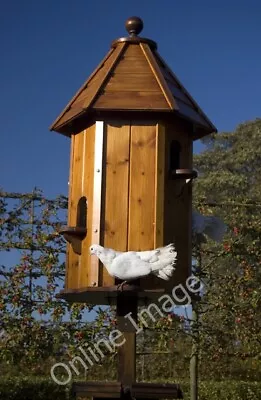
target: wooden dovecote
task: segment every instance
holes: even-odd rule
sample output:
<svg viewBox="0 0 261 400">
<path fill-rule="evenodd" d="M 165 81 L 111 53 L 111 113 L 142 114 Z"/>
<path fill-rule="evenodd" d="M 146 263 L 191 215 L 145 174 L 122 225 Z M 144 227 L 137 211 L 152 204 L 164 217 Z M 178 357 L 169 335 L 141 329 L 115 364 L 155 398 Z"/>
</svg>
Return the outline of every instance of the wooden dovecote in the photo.
<svg viewBox="0 0 261 400">
<path fill-rule="evenodd" d="M 174 242 L 178 252 L 178 264 L 173 280 L 168 283 L 153 277 L 141 279 L 138 287 L 140 299 L 171 290 L 173 283 L 184 282 L 189 275 L 191 263 L 191 180 L 196 176 L 192 168 L 192 153 L 193 141 L 217 130 L 182 85 L 158 53 L 156 42 L 138 36 L 142 28 L 141 21 L 129 20 L 127 29 L 131 36 L 114 41 L 110 51 L 69 103 L 53 124 L 51 129 L 71 137 L 71 154 L 69 196 L 68 225 L 62 232 L 68 243 L 66 270 L 66 285 L 64 296 L 75 301 L 84 301 L 97 304 L 105 304 L 113 300 L 116 290 L 115 281 L 98 262 L 98 260 L 89 256 L 89 246 L 95 243 L 121 251 L 151 249 Z"/>
</svg>

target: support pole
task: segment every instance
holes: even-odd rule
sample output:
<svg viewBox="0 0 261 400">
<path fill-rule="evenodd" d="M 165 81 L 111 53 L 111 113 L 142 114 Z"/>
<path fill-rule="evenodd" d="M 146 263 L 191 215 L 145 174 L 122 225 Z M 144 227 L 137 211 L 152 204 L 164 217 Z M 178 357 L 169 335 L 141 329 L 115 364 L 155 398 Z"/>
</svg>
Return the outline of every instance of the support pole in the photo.
<svg viewBox="0 0 261 400">
<path fill-rule="evenodd" d="M 193 303 L 192 301 L 192 334 L 193 336 L 192 340 L 193 340 L 191 353 L 190 364 L 190 400 L 198 400 L 198 315 L 197 308 L 194 301 Z"/>
<path fill-rule="evenodd" d="M 125 316 L 131 313 L 131 317 L 133 321 L 137 322 L 137 318 L 138 302 L 136 294 L 132 295 L 124 293 L 119 293 L 117 297 L 117 306 L 116 310 L 117 320 L 118 329 L 123 333 L 125 340 L 124 344 L 118 348 L 118 381 L 125 387 L 131 386 L 136 380 L 136 332 L 135 325 L 131 322 L 129 318 L 125 318 Z"/>
</svg>

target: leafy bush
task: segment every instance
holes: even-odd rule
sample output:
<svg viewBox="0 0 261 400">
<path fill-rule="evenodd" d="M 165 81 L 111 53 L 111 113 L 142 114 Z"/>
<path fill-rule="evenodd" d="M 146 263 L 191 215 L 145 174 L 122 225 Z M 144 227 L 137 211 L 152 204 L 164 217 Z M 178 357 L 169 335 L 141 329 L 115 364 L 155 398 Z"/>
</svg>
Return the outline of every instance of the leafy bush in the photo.
<svg viewBox="0 0 261 400">
<path fill-rule="evenodd" d="M 255 382 L 233 381 L 227 381 L 204 381 L 200 382 L 199 387 L 199 400 L 254 400 L 261 399 L 261 382 Z M 184 400 L 189 400 L 190 396 L 189 394 L 190 392 L 189 384 L 187 382 L 180 385 L 184 396 Z"/>
<path fill-rule="evenodd" d="M 0 378 L 0 400 L 65 400 L 70 400 L 70 388 L 65 386 L 60 386 L 51 380 L 51 378 L 45 377 L 41 378 L 37 377 L 10 377 L 4 376 Z"/>
<path fill-rule="evenodd" d="M 55 383 L 48 377 L 0 377 L 0 400 L 72 400 L 73 398 L 70 391 L 70 387 L 66 386 L 60 386 Z M 199 394 L 199 400 L 254 400 L 261 399 L 261 382 L 228 381 L 204 381 L 200 383 Z M 189 400 L 189 383 L 184 381 L 181 385 L 185 400 Z"/>
</svg>

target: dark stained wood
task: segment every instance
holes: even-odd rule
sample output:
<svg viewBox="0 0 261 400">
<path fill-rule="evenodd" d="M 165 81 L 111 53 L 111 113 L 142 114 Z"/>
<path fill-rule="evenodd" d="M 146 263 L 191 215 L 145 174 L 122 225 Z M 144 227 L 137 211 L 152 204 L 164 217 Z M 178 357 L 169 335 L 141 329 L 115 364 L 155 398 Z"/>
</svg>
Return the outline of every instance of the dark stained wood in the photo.
<svg viewBox="0 0 261 400">
<path fill-rule="evenodd" d="M 127 20 L 125 23 L 125 27 L 128 32 L 130 36 L 137 36 L 142 31 L 143 27 L 143 22 L 141 18 L 137 17 L 134 16 L 127 19 Z"/>
<path fill-rule="evenodd" d="M 143 58 L 143 54 L 140 46 L 139 43 L 137 44 L 128 44 L 124 53 L 124 57 L 135 57 L 136 59 L 139 58 Z"/>
<path fill-rule="evenodd" d="M 194 108 L 194 106 L 192 102 L 190 100 L 185 94 L 178 86 L 174 85 L 174 81 L 173 80 L 170 82 L 166 80 L 167 83 L 169 88 L 175 99 L 178 99 L 189 105 L 190 107 Z"/>
<path fill-rule="evenodd" d="M 146 43 L 147 44 L 153 49 L 157 49 L 157 43 L 150 39 L 145 38 L 136 36 L 132 36 L 128 37 L 125 37 L 117 39 L 112 42 L 111 47 L 115 47 L 120 43 L 124 43 L 122 42 L 128 43 L 133 45 L 134 44 Z"/>
<path fill-rule="evenodd" d="M 206 127 L 206 129 L 209 125 L 208 123 L 200 113 L 198 113 L 198 111 L 186 104 L 182 101 L 178 99 L 176 99 L 176 100 L 178 107 L 180 113 L 193 121 L 194 121 Z"/>
<path fill-rule="evenodd" d="M 71 303 L 87 303 L 97 305 L 116 305 L 117 296 L 119 295 L 119 289 L 118 285 L 114 285 L 109 287 L 87 287 L 76 289 L 66 289 L 57 294 L 57 298 L 61 298 Z M 137 294 L 138 298 L 138 305 L 147 305 L 153 302 L 157 302 L 158 298 L 163 295 L 167 293 L 167 289 L 162 287 L 158 287 L 149 289 L 145 289 L 139 286 L 132 285 L 128 284 L 123 286 L 123 293 L 129 293 L 130 295 Z M 190 296 L 192 300 L 198 301 L 200 298 L 191 292 Z M 177 291 L 178 295 L 182 298 L 182 293 Z M 181 302 L 178 304 L 182 305 L 186 303 Z M 173 281 L 172 286 L 173 288 Z"/>
<path fill-rule="evenodd" d="M 186 168 L 188 169 L 183 168 L 185 169 L 178 169 L 170 171 L 170 175 L 172 179 L 195 179 L 197 176 L 197 171 L 191 169 Z"/>
<path fill-rule="evenodd" d="M 125 91 L 136 92 L 134 91 L 141 92 L 156 92 L 161 93 L 160 87 L 155 77 L 151 74 L 147 74 L 143 73 L 141 74 L 137 74 L 133 73 L 128 75 L 124 74 L 117 73 L 111 78 L 106 87 L 106 91 Z"/>
<path fill-rule="evenodd" d="M 131 92 L 127 91 L 121 92 L 111 92 L 105 91 L 96 101 L 93 106 L 96 110 L 103 109 L 107 109 L 132 110 L 138 110 L 136 109 L 145 110 L 168 110 L 169 107 L 162 93 L 152 92 Z"/>
<path fill-rule="evenodd" d="M 60 229 L 59 232 L 63 236 L 66 241 L 72 245 L 73 251 L 79 255 L 81 255 L 82 251 L 81 250 L 81 243 L 85 236 L 86 236 L 87 230 L 86 228 L 74 226 L 75 227 L 70 227 L 66 226 L 66 227 Z"/>
<path fill-rule="evenodd" d="M 118 380 L 125 385 L 131 385 L 136 379 L 136 332 L 127 332 L 123 332 L 123 336 L 125 340 L 124 344 L 118 348 Z"/>
<path fill-rule="evenodd" d="M 165 126 L 162 124 L 157 124 L 156 139 L 156 157 L 155 180 L 155 218 L 154 241 L 154 248 L 160 247 L 164 245 L 164 196 L 165 174 Z"/>
<path fill-rule="evenodd" d="M 82 114 L 84 111 L 83 107 L 80 104 L 79 106 L 75 106 L 68 109 L 68 110 L 64 115 L 59 121 L 59 125 L 57 125 L 57 127 L 61 126 L 70 121 L 77 115 L 77 116 Z M 54 129 L 56 129 L 55 127 Z"/>
<path fill-rule="evenodd" d="M 172 94 L 164 78 L 158 65 L 150 48 L 147 44 L 140 44 L 142 50 L 154 74 L 155 78 L 156 78 L 161 89 L 165 97 L 167 102 L 169 105 L 170 109 L 175 110 L 177 107 Z"/>
<path fill-rule="evenodd" d="M 113 72 L 115 75 L 119 73 L 120 74 L 137 74 L 135 75 L 142 74 L 146 74 L 151 75 L 152 72 L 148 63 L 144 56 L 143 58 L 127 57 L 123 56 L 120 61 L 115 68 L 114 72 Z"/>
<path fill-rule="evenodd" d="M 88 382 L 74 382 L 72 388 L 72 394 L 76 396 L 76 398 L 81 397 L 92 397 L 96 400 L 100 398 L 104 399 L 107 398 L 113 399 L 114 398 L 119 398 L 124 399 L 122 392 L 125 388 L 120 382 L 111 382 L 92 381 Z M 183 399 L 182 391 L 179 384 L 175 384 L 153 383 L 136 382 L 127 388 L 131 394 L 132 398 L 141 399 L 158 399 L 162 398 L 167 399 Z"/>
<path fill-rule="evenodd" d="M 174 121 L 176 116 L 190 120 L 201 128 L 194 130 L 194 137 L 198 138 L 217 130 L 186 90 L 155 49 L 146 39 L 137 38 L 133 42 L 132 37 L 117 41 L 114 48 L 91 76 L 51 127 L 51 129 L 67 134 L 75 133 L 79 125 L 84 129 L 82 121 L 88 117 L 97 119 L 101 112 L 108 110 L 127 110 L 132 111 L 136 110 L 145 111 L 150 110 L 156 112 L 161 110 L 170 112 Z"/>
<path fill-rule="evenodd" d="M 205 125 L 207 125 L 209 129 L 209 133 L 216 132 L 217 130 L 216 128 L 201 109 L 199 106 L 189 93 L 184 87 L 181 83 L 177 77 L 169 67 L 167 64 L 159 54 L 156 50 L 154 53 L 156 60 L 157 58 L 163 67 L 178 85 L 182 90 L 183 92 L 188 98 L 192 103 L 197 111 L 202 117 L 205 121 Z"/>
<path fill-rule="evenodd" d="M 124 386 L 127 385 L 128 386 L 133 384 L 136 380 L 136 331 L 134 327 L 130 322 L 130 321 L 124 317 L 130 313 L 131 313 L 131 316 L 136 323 L 137 321 L 137 316 L 138 304 L 137 297 L 135 294 L 129 297 L 125 291 L 117 296 L 116 311 L 117 322 L 118 328 L 122 332 L 125 339 L 125 343 L 122 346 L 118 347 L 118 379 Z"/>
<path fill-rule="evenodd" d="M 180 169 L 190 169 L 192 172 L 192 142 L 190 138 L 190 133 L 187 129 L 186 124 L 184 127 L 182 123 L 178 121 L 175 123 L 166 124 L 166 145 L 165 150 L 167 178 L 165 182 L 164 215 L 164 236 L 165 244 L 172 242 L 174 243 L 178 254 L 176 268 L 173 277 L 166 287 L 172 288 L 179 282 L 185 285 L 186 280 L 191 274 L 191 221 L 192 187 L 190 183 L 186 184 L 184 179 L 171 179 L 169 167 L 169 153 L 172 140 L 176 140 L 181 144 L 180 163 Z"/>
<path fill-rule="evenodd" d="M 78 96 L 75 96 L 74 100 L 72 101 L 67 109 L 63 114 L 52 127 L 52 129 L 55 129 L 56 125 L 61 125 L 70 120 L 80 112 L 88 107 L 94 99 L 98 92 L 102 87 L 107 78 L 127 44 L 123 43 L 118 45 L 106 60 L 96 72 L 97 79 L 89 88 L 87 83 L 85 84 L 85 88 L 81 90 L 80 100 L 77 99 Z M 81 100 L 83 96 L 84 101 Z M 85 92 L 84 94 L 81 92 Z M 78 105 L 77 100 L 79 103 Z"/>
<path fill-rule="evenodd" d="M 72 104 L 78 97 L 86 87 L 88 84 L 100 69 L 111 55 L 114 51 L 114 49 L 110 49 L 110 51 L 109 51 L 101 62 L 93 72 L 88 78 L 66 106 L 62 112 L 53 123 L 50 127 L 50 130 L 56 130 L 60 124 L 60 120 L 64 115 L 70 108 Z"/>
<path fill-rule="evenodd" d="M 57 297 L 62 298 L 67 301 L 71 303 L 76 302 L 83 303 L 107 305 L 116 305 L 116 300 L 119 293 L 118 285 L 116 285 L 109 287 L 88 287 L 76 289 L 69 289 L 61 291 Z M 160 288 L 148 290 L 144 290 L 137 286 L 128 285 L 124 285 L 123 292 L 138 293 L 138 301 L 140 305 L 148 304 L 153 301 L 156 301 L 158 297 L 164 294 L 165 292 L 164 288 Z"/>
<path fill-rule="evenodd" d="M 72 394 L 76 396 L 76 400 L 78 397 L 94 397 L 95 399 L 100 398 L 120 398 L 121 394 L 121 390 L 122 390 L 120 382 L 104 382 L 94 381 L 92 382 L 77 382 L 73 383 L 72 390 Z"/>
<path fill-rule="evenodd" d="M 132 385 L 131 390 L 132 394 L 135 398 L 144 399 L 148 399 L 152 398 L 154 399 L 159 398 L 170 399 L 174 398 L 178 399 L 182 399 L 183 397 L 182 391 L 180 387 L 180 385 L 174 384 L 152 383 L 148 383 L 140 382 Z"/>
</svg>

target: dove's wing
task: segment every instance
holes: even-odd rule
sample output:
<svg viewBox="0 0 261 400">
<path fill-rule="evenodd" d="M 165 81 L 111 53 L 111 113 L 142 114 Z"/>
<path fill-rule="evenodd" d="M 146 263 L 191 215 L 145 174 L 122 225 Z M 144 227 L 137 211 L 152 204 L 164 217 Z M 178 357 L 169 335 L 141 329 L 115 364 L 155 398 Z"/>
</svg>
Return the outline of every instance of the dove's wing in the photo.
<svg viewBox="0 0 261 400">
<path fill-rule="evenodd" d="M 174 253 L 174 245 L 172 244 L 170 244 L 164 247 L 158 248 L 154 250 L 138 252 L 137 254 L 139 255 L 142 260 L 152 263 L 159 261 L 162 258 L 172 250 Z"/>
<path fill-rule="evenodd" d="M 149 263 L 143 260 L 139 257 L 138 253 L 132 252 L 127 252 L 121 254 L 114 259 L 108 271 L 113 276 L 122 280 L 132 280 L 137 279 L 141 277 L 149 275 L 151 272 L 151 268 Z"/>
<path fill-rule="evenodd" d="M 151 262 L 158 261 L 159 257 L 160 249 L 156 249 L 154 250 L 138 252 L 136 253 L 139 255 L 140 259 L 147 262 Z"/>
<path fill-rule="evenodd" d="M 173 244 L 150 251 L 138 252 L 131 251 L 127 252 L 117 252 L 112 249 L 106 249 L 98 256 L 107 269 L 110 275 L 122 280 L 134 280 L 148 275 L 152 273 L 161 279 L 168 280 L 172 275 L 177 255 Z"/>
</svg>

